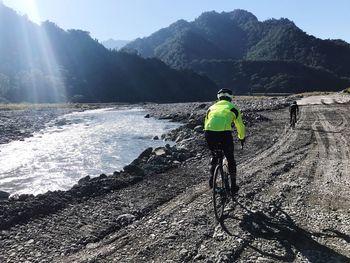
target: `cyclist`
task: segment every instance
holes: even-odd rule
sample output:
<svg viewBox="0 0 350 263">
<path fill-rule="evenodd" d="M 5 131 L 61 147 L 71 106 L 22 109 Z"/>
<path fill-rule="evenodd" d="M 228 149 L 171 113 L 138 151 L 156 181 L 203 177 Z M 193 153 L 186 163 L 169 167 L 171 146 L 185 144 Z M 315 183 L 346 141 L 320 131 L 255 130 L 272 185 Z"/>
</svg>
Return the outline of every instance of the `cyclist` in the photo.
<svg viewBox="0 0 350 263">
<path fill-rule="evenodd" d="M 294 117 L 295 119 L 295 124 L 297 121 L 297 115 L 299 115 L 299 108 L 296 101 L 293 101 L 292 104 L 291 104 L 289 109 L 290 113 L 290 123 L 292 126 L 292 121 Z"/>
<path fill-rule="evenodd" d="M 239 139 L 243 145 L 245 138 L 245 126 L 242 120 L 242 115 L 239 109 L 232 102 L 233 94 L 230 89 L 220 89 L 217 93 L 218 102 L 209 107 L 206 114 L 204 126 L 205 138 L 209 149 L 212 153 L 210 172 L 209 185 L 211 189 L 213 186 L 213 176 L 215 167 L 217 163 L 217 159 L 213 153 L 217 149 L 222 149 L 226 158 L 227 158 L 232 185 L 232 194 L 238 192 L 239 188 L 236 183 L 236 163 L 234 157 L 234 146 L 232 132 L 232 126 L 235 125 Z"/>
</svg>

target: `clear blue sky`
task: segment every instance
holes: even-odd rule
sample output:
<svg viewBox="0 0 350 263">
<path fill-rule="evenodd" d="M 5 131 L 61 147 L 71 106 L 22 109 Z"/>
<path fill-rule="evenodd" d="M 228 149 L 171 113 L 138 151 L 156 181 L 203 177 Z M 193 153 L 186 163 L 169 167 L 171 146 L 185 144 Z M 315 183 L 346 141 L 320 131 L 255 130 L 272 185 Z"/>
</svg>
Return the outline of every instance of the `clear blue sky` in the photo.
<svg viewBox="0 0 350 263">
<path fill-rule="evenodd" d="M 231 11 L 235 9 L 244 9 L 253 13 L 260 21 L 272 18 L 279 18 L 284 17 L 294 21 L 296 25 L 306 32 L 322 39 L 331 38 L 338 38 L 350 42 L 350 0 L 230 0 L 1 0 L 8 6 L 23 14 L 27 14 L 30 19 L 38 23 L 48 19 L 64 29 L 82 29 L 90 32 L 92 37 L 102 41 L 110 38 L 126 40 L 132 40 L 138 37 L 144 37 L 180 19 L 191 21 L 205 11 Z"/>
</svg>

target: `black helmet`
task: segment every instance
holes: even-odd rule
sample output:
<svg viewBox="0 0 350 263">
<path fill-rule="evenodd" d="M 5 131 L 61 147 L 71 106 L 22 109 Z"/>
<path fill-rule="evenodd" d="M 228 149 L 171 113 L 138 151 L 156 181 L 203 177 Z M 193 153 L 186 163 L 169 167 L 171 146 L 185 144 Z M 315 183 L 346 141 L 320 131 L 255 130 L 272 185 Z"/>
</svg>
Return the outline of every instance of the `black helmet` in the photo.
<svg viewBox="0 0 350 263">
<path fill-rule="evenodd" d="M 292 104 L 297 104 L 297 102 L 295 101 L 293 101 Z"/>
<path fill-rule="evenodd" d="M 223 88 L 225 89 L 220 89 L 217 93 L 217 98 L 220 100 L 224 99 L 229 100 L 231 101 L 233 97 L 233 92 L 229 89 Z"/>
</svg>

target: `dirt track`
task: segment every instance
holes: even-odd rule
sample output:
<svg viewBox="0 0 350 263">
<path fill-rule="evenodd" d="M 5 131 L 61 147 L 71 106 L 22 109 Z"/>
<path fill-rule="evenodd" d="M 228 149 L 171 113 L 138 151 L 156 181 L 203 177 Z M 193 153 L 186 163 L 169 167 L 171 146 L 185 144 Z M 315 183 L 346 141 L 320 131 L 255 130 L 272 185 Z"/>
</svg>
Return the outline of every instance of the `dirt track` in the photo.
<svg viewBox="0 0 350 263">
<path fill-rule="evenodd" d="M 114 193 L 87 201 L 70 209 L 64 210 L 54 215 L 35 220 L 8 232 L 8 247 L 13 247 L 13 253 L 19 253 L 29 247 L 34 259 L 27 262 L 230 262 L 350 262 L 350 170 L 350 132 L 349 128 L 350 116 L 350 104 L 334 104 L 332 105 L 306 105 L 301 108 L 301 116 L 294 131 L 288 127 L 288 109 L 261 113 L 273 120 L 256 125 L 249 130 L 249 139 L 243 152 L 237 149 L 239 181 L 241 188 L 237 205 L 228 209 L 229 215 L 221 225 L 215 221 L 212 208 L 211 194 L 206 181 L 208 155 L 203 154 L 179 168 L 169 172 L 164 183 L 164 177 L 151 178 L 121 193 Z M 75 225 L 85 220 L 78 213 L 86 209 L 85 213 L 96 213 L 96 220 L 101 220 L 102 211 L 97 207 L 108 202 L 110 209 L 109 213 L 115 213 L 114 209 L 127 206 L 128 211 L 139 211 L 143 209 L 149 211 L 136 218 L 124 215 L 126 222 L 122 229 L 113 229 L 97 238 L 82 242 L 78 237 L 84 236 L 83 231 L 98 234 L 88 227 L 103 227 L 92 223 Z M 64 240 L 62 248 L 45 255 L 45 243 L 40 243 L 36 238 L 28 240 L 25 236 L 28 231 L 35 231 L 38 236 L 46 234 L 50 239 Z M 189 187 L 184 191 L 176 190 L 176 186 L 184 183 L 183 177 L 194 178 L 199 184 L 185 180 Z M 16 255 L 9 252 L 5 262 L 19 262 L 12 260 Z M 150 191 L 157 189 L 163 193 L 163 198 L 159 198 L 159 193 L 147 193 L 147 186 Z M 59 226 L 65 225 L 66 218 L 67 229 L 58 231 Z M 28 260 L 28 256 L 22 253 L 19 258 Z M 74 248 L 64 253 L 65 246 Z M 74 247 L 72 243 L 84 244 Z M 159 183 L 159 188 L 151 186 Z M 46 243 L 51 246 L 52 240 Z M 153 194 L 157 200 L 152 199 Z"/>
</svg>

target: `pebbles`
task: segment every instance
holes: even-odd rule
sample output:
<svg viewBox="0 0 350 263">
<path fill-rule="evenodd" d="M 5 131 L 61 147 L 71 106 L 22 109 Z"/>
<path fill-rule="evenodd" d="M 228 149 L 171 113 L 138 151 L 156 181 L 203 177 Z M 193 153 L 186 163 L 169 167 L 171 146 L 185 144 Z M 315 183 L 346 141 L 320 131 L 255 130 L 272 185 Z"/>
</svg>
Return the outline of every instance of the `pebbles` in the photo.
<svg viewBox="0 0 350 263">
<path fill-rule="evenodd" d="M 73 111 L 73 109 L 67 108 L 41 108 L 36 110 L 35 109 L 17 110 L 0 110 L 0 144 L 8 143 L 14 140 L 23 140 L 28 137 L 32 136 L 33 133 L 42 129 L 46 127 L 46 124 L 53 120 L 59 116 Z"/>
</svg>

